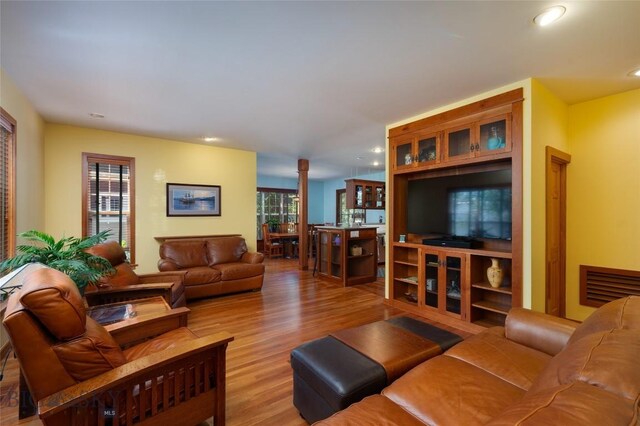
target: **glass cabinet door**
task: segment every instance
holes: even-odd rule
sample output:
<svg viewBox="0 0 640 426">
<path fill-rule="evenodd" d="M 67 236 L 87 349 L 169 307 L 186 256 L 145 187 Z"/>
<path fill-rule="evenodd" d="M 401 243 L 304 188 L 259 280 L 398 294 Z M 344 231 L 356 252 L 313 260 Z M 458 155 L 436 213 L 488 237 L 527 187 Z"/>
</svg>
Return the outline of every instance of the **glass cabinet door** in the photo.
<svg viewBox="0 0 640 426">
<path fill-rule="evenodd" d="M 414 164 L 413 141 L 410 139 L 397 143 L 394 148 L 395 156 L 395 161 L 394 168 L 398 169 L 410 167 Z"/>
<path fill-rule="evenodd" d="M 365 185 L 364 188 L 364 203 L 363 207 L 366 208 L 370 208 L 374 207 L 373 196 L 374 198 L 373 190 L 373 186 L 371 185 Z"/>
<path fill-rule="evenodd" d="M 418 153 L 417 160 L 419 165 L 430 163 L 434 163 L 438 162 L 439 158 L 439 147 L 437 138 L 435 135 L 431 135 L 420 138 L 417 143 L 418 145 Z"/>
<path fill-rule="evenodd" d="M 330 234 L 326 232 L 319 232 L 319 241 L 320 245 L 318 253 L 319 272 L 325 274 L 329 274 L 329 261 L 330 239 Z"/>
<path fill-rule="evenodd" d="M 378 208 L 385 208 L 385 187 L 383 186 L 375 186 L 375 207 Z"/>
<path fill-rule="evenodd" d="M 446 255 L 444 257 L 445 264 L 446 294 L 446 303 L 445 310 L 448 312 L 460 315 L 461 311 L 461 281 L 462 261 L 461 257 Z"/>
<path fill-rule="evenodd" d="M 475 148 L 472 144 L 472 127 L 462 127 L 464 128 L 452 129 L 445 132 L 445 160 L 461 159 L 471 157 Z"/>
<path fill-rule="evenodd" d="M 440 262 L 437 254 L 425 254 L 425 293 L 424 302 L 426 306 L 430 306 L 437 309 L 439 306 L 438 294 L 439 282 L 439 270 Z"/>
<path fill-rule="evenodd" d="M 342 278 L 342 253 L 343 241 L 341 241 L 341 237 L 340 233 L 331 233 L 331 246 L 330 275 L 337 278 Z"/>
<path fill-rule="evenodd" d="M 488 119 L 479 123 L 479 128 L 478 143 L 475 152 L 476 155 L 483 155 L 494 154 L 511 150 L 510 119 L 510 115 L 508 114 L 505 116 Z"/>
<path fill-rule="evenodd" d="M 364 197 L 363 190 L 363 185 L 355 185 L 355 204 L 354 208 L 362 208 L 363 206 L 363 195 Z"/>
</svg>

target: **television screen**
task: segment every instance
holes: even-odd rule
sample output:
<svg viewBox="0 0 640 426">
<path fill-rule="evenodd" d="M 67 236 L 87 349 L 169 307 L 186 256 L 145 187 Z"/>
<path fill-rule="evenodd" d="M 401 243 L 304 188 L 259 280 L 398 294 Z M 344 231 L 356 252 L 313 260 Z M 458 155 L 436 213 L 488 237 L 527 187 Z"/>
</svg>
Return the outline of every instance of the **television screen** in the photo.
<svg viewBox="0 0 640 426">
<path fill-rule="evenodd" d="M 511 239 L 511 170 L 496 170 L 492 171 L 414 180 L 408 181 L 407 198 L 407 231 L 412 234 L 427 235 L 450 235 L 479 238 Z"/>
<path fill-rule="evenodd" d="M 511 187 L 504 186 L 502 187 L 494 187 L 459 189 L 450 190 L 448 197 L 449 201 L 448 212 L 448 234 L 455 236 L 483 238 L 493 238 L 511 240 Z"/>
</svg>

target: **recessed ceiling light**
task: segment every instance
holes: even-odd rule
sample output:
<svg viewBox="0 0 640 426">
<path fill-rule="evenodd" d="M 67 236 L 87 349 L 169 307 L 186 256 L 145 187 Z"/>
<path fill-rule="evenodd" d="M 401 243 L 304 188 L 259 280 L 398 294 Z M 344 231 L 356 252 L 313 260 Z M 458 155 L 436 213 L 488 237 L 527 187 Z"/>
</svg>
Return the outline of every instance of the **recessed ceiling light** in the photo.
<svg viewBox="0 0 640 426">
<path fill-rule="evenodd" d="M 215 137 L 203 137 L 202 139 L 206 142 L 215 142 L 219 140 L 219 138 Z"/>
<path fill-rule="evenodd" d="M 364 158 L 360 156 L 358 156 L 354 159 L 358 160 L 362 160 Z"/>
<path fill-rule="evenodd" d="M 98 119 L 103 119 L 106 117 L 102 114 L 98 113 L 93 112 L 95 113 L 89 113 L 89 115 L 91 118 Z"/>
<path fill-rule="evenodd" d="M 543 27 L 548 25 L 556 21 L 562 17 L 566 11 L 566 7 L 558 5 L 550 8 L 546 9 L 536 16 L 533 21 L 537 25 Z"/>
<path fill-rule="evenodd" d="M 376 147 L 372 149 L 372 152 L 376 153 L 380 153 L 384 152 L 384 148 L 380 147 Z"/>
<path fill-rule="evenodd" d="M 374 161 L 373 164 L 373 166 L 378 166 L 381 164 L 377 161 Z"/>
<path fill-rule="evenodd" d="M 635 70 L 630 72 L 628 75 L 632 77 L 640 77 L 640 68 L 639 68 Z"/>
</svg>

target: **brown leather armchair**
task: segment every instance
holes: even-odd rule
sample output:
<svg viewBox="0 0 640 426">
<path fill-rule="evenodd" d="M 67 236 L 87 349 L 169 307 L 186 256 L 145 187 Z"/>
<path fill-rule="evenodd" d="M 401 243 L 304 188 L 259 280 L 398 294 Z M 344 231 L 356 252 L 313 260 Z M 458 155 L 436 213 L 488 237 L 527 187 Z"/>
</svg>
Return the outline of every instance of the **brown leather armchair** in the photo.
<svg viewBox="0 0 640 426">
<path fill-rule="evenodd" d="M 131 265 L 126 259 L 126 255 L 121 245 L 114 241 L 104 243 L 96 245 L 88 249 L 87 252 L 107 259 L 115 269 L 115 273 L 102 279 L 98 285 L 87 288 L 85 295 L 87 302 L 90 306 L 156 296 L 163 296 L 169 305 L 173 307 L 186 307 L 186 301 L 184 285 L 184 278 L 185 272 L 177 271 L 138 275 L 134 271 Z"/>
<path fill-rule="evenodd" d="M 87 316 L 81 295 L 73 282 L 61 272 L 48 268 L 36 269 L 24 276 L 22 288 L 10 296 L 3 324 L 7 331 L 29 389 L 38 406 L 38 414 L 45 425 L 98 424 L 130 425 L 142 423 L 157 424 L 195 424 L 213 416 L 216 426 L 224 424 L 225 402 L 225 355 L 227 344 L 234 338 L 224 332 L 200 338 L 185 327 L 180 327 L 125 349 L 103 327 Z"/>
</svg>

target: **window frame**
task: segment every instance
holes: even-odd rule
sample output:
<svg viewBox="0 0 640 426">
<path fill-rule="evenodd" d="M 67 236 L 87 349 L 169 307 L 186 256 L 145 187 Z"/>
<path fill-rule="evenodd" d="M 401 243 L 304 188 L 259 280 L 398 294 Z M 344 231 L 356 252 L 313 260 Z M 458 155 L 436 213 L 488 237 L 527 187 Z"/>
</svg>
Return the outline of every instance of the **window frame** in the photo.
<svg viewBox="0 0 640 426">
<path fill-rule="evenodd" d="M 2 127 L 6 127 L 4 121 L 10 127 L 9 131 L 11 135 L 10 145 L 8 150 L 7 179 L 7 218 L 8 222 L 7 231 L 7 258 L 15 257 L 16 241 L 16 183 L 17 141 L 17 122 L 7 111 L 0 107 L 0 116 L 3 122 Z"/>
<path fill-rule="evenodd" d="M 290 195 L 294 195 L 298 192 L 294 189 L 274 188 L 264 187 L 256 187 L 256 194 L 261 193 L 276 193 Z M 265 221 L 261 221 L 258 217 L 258 209 L 263 207 L 256 204 L 257 231 L 258 241 L 263 241 L 262 230 L 262 224 Z M 295 223 L 298 223 L 300 214 L 298 205 L 295 209 L 296 213 L 295 214 L 296 219 Z M 281 222 L 285 212 L 281 210 L 279 213 L 281 223 L 289 223 L 287 222 Z M 265 217 L 264 211 L 262 211 L 261 218 Z M 292 214 L 287 212 L 287 216 L 291 216 Z"/>
<path fill-rule="evenodd" d="M 130 263 L 135 264 L 135 221 L 135 157 L 130 157 L 91 153 L 83 152 L 82 155 L 82 236 L 86 238 L 89 234 L 88 225 L 88 211 L 89 209 L 88 200 L 90 188 L 88 183 L 89 179 L 89 163 L 93 162 L 115 164 L 125 165 L 129 167 L 129 212 L 130 234 L 129 249 Z"/>
<path fill-rule="evenodd" d="M 335 222 L 336 226 L 340 226 L 340 224 L 349 224 L 349 215 L 350 217 L 349 209 L 346 205 L 346 188 L 341 189 L 336 189 L 336 213 Z M 345 200 L 345 212 L 343 212 L 342 207 L 341 198 L 344 194 Z M 347 221 L 344 223 L 343 218 L 346 214 Z"/>
</svg>

